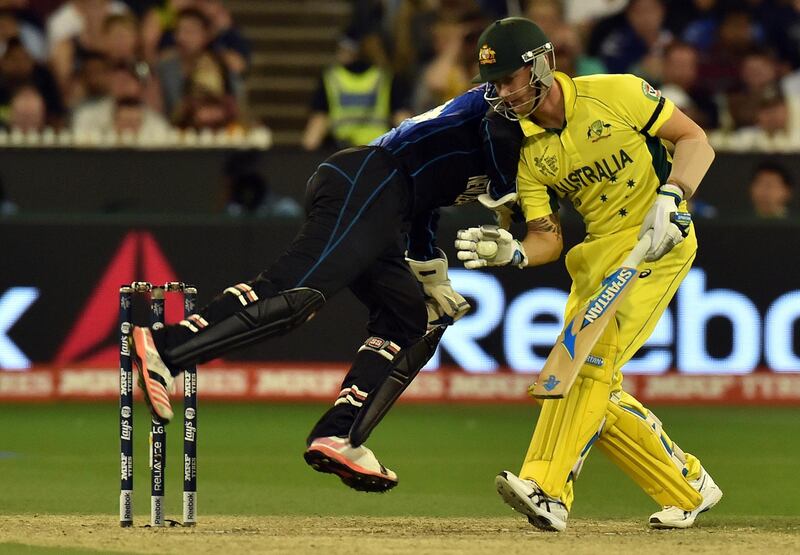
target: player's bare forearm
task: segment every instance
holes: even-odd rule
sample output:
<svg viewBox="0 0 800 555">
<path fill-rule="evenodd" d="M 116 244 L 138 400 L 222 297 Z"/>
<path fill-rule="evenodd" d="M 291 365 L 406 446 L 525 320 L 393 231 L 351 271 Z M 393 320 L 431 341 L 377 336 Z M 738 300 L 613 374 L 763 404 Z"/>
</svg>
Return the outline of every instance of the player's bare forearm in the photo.
<svg viewBox="0 0 800 555">
<path fill-rule="evenodd" d="M 531 220 L 527 222 L 527 233 L 522 243 L 523 247 L 528 258 L 527 266 L 537 266 L 558 260 L 563 247 L 562 230 L 558 214 L 551 214 L 544 217 Z"/>
<path fill-rule="evenodd" d="M 704 131 L 692 120 L 676 107 L 674 113 L 663 125 L 656 134 L 659 138 L 667 140 L 675 145 L 671 172 L 666 181 L 668 183 L 677 185 L 683 192 L 685 198 L 690 198 L 697 189 L 716 155 L 710 145 Z"/>
</svg>

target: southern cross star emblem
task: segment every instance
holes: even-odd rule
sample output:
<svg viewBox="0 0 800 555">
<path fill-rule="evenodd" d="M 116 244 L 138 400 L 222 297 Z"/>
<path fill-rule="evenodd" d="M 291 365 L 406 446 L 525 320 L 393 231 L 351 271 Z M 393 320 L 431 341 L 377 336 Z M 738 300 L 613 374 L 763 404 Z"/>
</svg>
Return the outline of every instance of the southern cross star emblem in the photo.
<svg viewBox="0 0 800 555">
<path fill-rule="evenodd" d="M 601 194 L 600 197 L 601 202 L 603 202 L 605 203 L 608 199 L 607 195 L 603 194 Z"/>
<path fill-rule="evenodd" d="M 620 217 L 624 217 L 628 215 L 628 213 L 627 209 L 623 208 L 621 208 L 618 212 L 618 213 Z"/>
<path fill-rule="evenodd" d="M 628 188 L 632 188 L 635 186 L 635 182 L 633 179 L 629 179 L 627 182 L 627 186 Z"/>
<path fill-rule="evenodd" d="M 612 183 L 616 183 L 617 179 L 616 175 L 611 175 L 609 178 L 610 182 Z"/>
</svg>

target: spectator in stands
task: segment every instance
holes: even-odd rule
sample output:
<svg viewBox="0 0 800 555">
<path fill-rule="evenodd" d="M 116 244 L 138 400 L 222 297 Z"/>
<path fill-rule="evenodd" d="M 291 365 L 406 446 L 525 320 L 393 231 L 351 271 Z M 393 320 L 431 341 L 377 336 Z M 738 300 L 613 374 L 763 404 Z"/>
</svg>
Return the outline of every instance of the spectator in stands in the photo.
<svg viewBox="0 0 800 555">
<path fill-rule="evenodd" d="M 125 135 L 136 136 L 141 132 L 145 116 L 143 103 L 139 98 L 131 97 L 118 99 L 114 105 L 113 128 L 118 135 Z"/>
<path fill-rule="evenodd" d="M 58 87 L 53 76 L 47 67 L 36 62 L 18 38 L 12 38 L 7 43 L 5 52 L 0 57 L 0 107 L 8 106 L 15 91 L 22 86 L 31 86 L 35 88 L 44 100 L 47 113 L 47 122 L 54 127 L 59 127 L 63 121 L 65 110 Z"/>
<path fill-rule="evenodd" d="M 732 90 L 738 82 L 744 56 L 758 45 L 750 16 L 746 10 L 732 9 L 723 15 L 715 40 L 701 60 L 698 84 L 701 90 L 722 93 Z"/>
<path fill-rule="evenodd" d="M 781 58 L 787 61 L 794 70 L 800 69 L 800 2 L 794 0 L 780 3 L 777 7 L 778 10 L 774 17 L 766 26 L 766 32 L 774 42 Z"/>
<path fill-rule="evenodd" d="M 602 50 L 603 42 L 610 36 L 629 26 L 627 19 L 626 10 L 630 0 L 618 0 L 610 3 L 603 0 L 566 0 L 565 7 L 565 17 L 568 24 L 576 26 L 580 33 L 586 37 L 586 50 L 589 55 L 596 57 L 602 57 Z"/>
<path fill-rule="evenodd" d="M 105 18 L 102 28 L 102 40 L 103 52 L 111 64 L 124 63 L 133 65 L 142 60 L 138 21 L 132 13 L 110 15 Z"/>
<path fill-rule="evenodd" d="M 557 29 L 563 26 L 564 22 L 563 6 L 560 0 L 529 0 L 523 16 L 533 21 L 542 29 L 546 36 L 552 39 Z"/>
<path fill-rule="evenodd" d="M 435 55 L 432 38 L 430 30 L 437 19 L 437 13 L 433 2 L 422 0 L 402 0 L 397 10 L 395 19 L 392 23 L 392 34 L 391 41 L 394 47 L 392 66 L 397 76 L 411 81 L 421 70 Z M 357 37 L 358 28 L 352 32 Z"/>
<path fill-rule="evenodd" d="M 110 66 L 104 54 L 99 52 L 88 52 L 84 59 L 79 72 L 76 77 L 76 81 L 75 86 L 81 90 L 81 103 L 89 102 L 100 99 L 108 94 Z"/>
<path fill-rule="evenodd" d="M 249 43 L 234 24 L 231 13 L 221 0 L 196 0 L 198 8 L 204 13 L 211 23 L 212 35 L 212 49 L 219 55 L 228 71 L 239 78 L 245 73 L 249 66 L 251 53 Z"/>
<path fill-rule="evenodd" d="M 118 103 L 130 104 L 130 98 L 141 102 L 143 98 L 143 85 L 139 76 L 128 64 L 120 64 L 110 69 L 108 94 L 102 98 L 86 102 L 74 110 L 72 124 L 73 131 L 77 134 L 106 133 L 113 132 L 115 125 L 115 111 Z M 153 137 L 162 137 L 169 129 L 169 125 L 160 113 L 145 105 L 142 109 L 142 116 L 141 133 Z"/>
<path fill-rule="evenodd" d="M 573 77 L 585 75 L 600 74 L 606 73 L 606 68 L 599 59 L 583 54 L 580 39 L 574 27 L 566 24 L 560 24 L 547 35 L 555 46 L 556 69 Z"/>
<path fill-rule="evenodd" d="M 692 0 L 688 2 L 683 2 L 684 5 L 675 5 L 671 2 L 668 16 L 675 30 L 682 39 L 693 46 L 699 51 L 704 53 L 710 50 L 714 45 L 722 16 L 722 8 L 717 0 Z"/>
<path fill-rule="evenodd" d="M 739 150 L 782 151 L 800 148 L 800 98 L 785 96 L 779 87 L 773 86 L 763 92 L 757 106 L 755 125 L 741 129 L 735 132 L 728 143 L 732 148 Z"/>
<path fill-rule="evenodd" d="M 127 5 L 118 0 L 68 0 L 47 19 L 47 35 L 53 71 L 67 105 L 73 105 L 79 99 L 73 96 L 74 77 L 82 62 L 84 55 L 87 51 L 103 51 L 103 25 L 107 15 L 120 14 L 128 12 Z"/>
<path fill-rule="evenodd" d="M 628 3 L 628 0 L 562 0 L 566 22 L 571 25 L 575 26 L 580 30 L 585 30 L 592 25 L 602 22 L 607 22 L 617 16 L 622 16 L 618 21 L 622 20 L 625 7 Z M 602 31 L 608 31 L 616 25 L 612 24 L 611 26 L 600 25 Z"/>
<path fill-rule="evenodd" d="M 158 81 L 152 74 L 151 68 L 144 58 L 138 21 L 132 13 L 107 16 L 103 24 L 103 53 L 110 66 L 125 64 L 133 67 L 144 85 L 144 98 L 149 107 L 161 112 L 163 105 L 161 93 Z"/>
<path fill-rule="evenodd" d="M 789 207 L 793 192 L 793 180 L 787 169 L 779 163 L 770 161 L 764 161 L 756 168 L 749 185 L 749 192 L 754 214 L 760 218 L 779 219 L 785 219 L 789 217 Z"/>
<path fill-rule="evenodd" d="M 146 58 L 154 63 L 160 56 L 161 52 L 174 47 L 176 43 L 175 32 L 179 13 L 186 9 L 197 9 L 205 15 L 208 21 L 211 36 L 210 47 L 220 58 L 229 73 L 238 78 L 231 83 L 237 88 L 236 93 L 240 98 L 243 92 L 239 90 L 241 83 L 239 79 L 250 66 L 251 48 L 249 42 L 237 27 L 229 10 L 221 0 L 164 0 L 146 11 L 142 27 L 142 33 Z"/>
<path fill-rule="evenodd" d="M 761 99 L 767 89 L 779 87 L 777 61 L 770 51 L 763 49 L 757 49 L 744 55 L 740 71 L 739 85 L 727 94 L 727 107 L 734 129 L 756 125 L 756 115 Z"/>
<path fill-rule="evenodd" d="M 631 0 L 625 11 L 626 23 L 612 32 L 600 43 L 600 57 L 610 73 L 633 73 L 654 81 L 660 81 L 662 72 L 661 63 L 664 50 L 672 39 L 672 34 L 664 27 L 665 7 L 662 0 Z"/>
<path fill-rule="evenodd" d="M 303 134 L 302 145 L 307 150 L 317 150 L 329 136 L 337 148 L 367 144 L 410 115 L 406 92 L 400 79 L 394 77 L 390 71 L 372 64 L 366 60 L 360 44 L 349 37 L 343 37 L 338 43 L 336 63 L 325 69 L 312 99 L 312 111 Z"/>
<path fill-rule="evenodd" d="M 154 64 L 158 61 L 161 50 L 166 47 L 174 47 L 174 41 L 173 32 L 176 26 L 178 13 L 185 9 L 194 7 L 196 0 L 162 0 L 146 10 L 142 23 L 142 40 L 145 58 L 149 63 Z"/>
<path fill-rule="evenodd" d="M 661 86 L 662 94 L 671 100 L 704 129 L 712 129 L 717 127 L 718 117 L 718 110 L 711 94 L 699 90 L 697 85 L 698 77 L 699 54 L 693 46 L 685 42 L 675 40 L 670 43 L 665 50 Z"/>
<path fill-rule="evenodd" d="M 209 129 L 216 131 L 224 131 L 230 134 L 244 131 L 244 127 L 239 120 L 236 102 L 230 95 L 218 95 L 199 93 L 185 98 L 180 107 L 175 122 L 177 126 L 183 129 L 191 128 L 196 130 Z"/>
<path fill-rule="evenodd" d="M 44 100 L 37 90 L 37 89 L 31 86 L 25 86 L 18 89 L 11 99 L 9 113 L 7 123 L 8 128 L 12 130 L 19 130 L 25 132 L 41 132 L 46 127 L 46 109 Z"/>
<path fill-rule="evenodd" d="M 234 88 L 232 82 L 235 78 L 227 70 L 220 58 L 210 47 L 212 36 L 211 23 L 202 11 L 190 8 L 181 11 L 178 15 L 175 33 L 176 46 L 158 62 L 157 71 L 163 95 L 165 111 L 172 118 L 176 117 L 180 101 L 187 95 L 200 94 L 209 94 L 213 96 L 230 95 Z"/>
<path fill-rule="evenodd" d="M 434 34 L 434 46 L 436 54 L 432 61 L 423 69 L 422 78 L 415 91 L 413 104 L 414 112 L 419 113 L 439 105 L 473 87 L 471 79 L 477 72 L 477 62 L 474 55 L 475 44 L 483 28 L 488 24 L 481 12 L 469 12 L 454 20 L 442 17 L 437 21 L 432 30 Z"/>
<path fill-rule="evenodd" d="M 13 38 L 17 38 L 34 60 L 38 63 L 43 63 L 47 61 L 48 54 L 44 35 L 37 27 L 29 22 L 19 19 L 16 10 L 9 7 L 4 7 L 0 1 L 0 56 L 5 51 L 9 40 Z"/>
</svg>

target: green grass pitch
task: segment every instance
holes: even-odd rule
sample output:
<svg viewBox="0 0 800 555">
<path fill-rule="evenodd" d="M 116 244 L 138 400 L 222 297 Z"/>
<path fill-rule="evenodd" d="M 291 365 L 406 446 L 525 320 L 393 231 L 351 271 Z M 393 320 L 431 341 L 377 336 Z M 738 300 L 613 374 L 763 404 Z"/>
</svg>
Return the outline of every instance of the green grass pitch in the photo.
<svg viewBox="0 0 800 555">
<path fill-rule="evenodd" d="M 200 403 L 198 447 L 198 514 L 245 515 L 497 516 L 510 514 L 493 489 L 493 477 L 501 469 L 519 470 L 538 411 L 531 405 L 490 405 L 454 406 L 402 405 L 394 409 L 367 442 L 382 462 L 399 473 L 400 485 L 384 495 L 351 492 L 333 476 L 313 472 L 302 460 L 305 435 L 326 407 L 320 405 Z M 0 514 L 118 514 L 119 454 L 117 406 L 111 403 L 71 404 L 7 404 L 0 406 Z M 655 407 L 669 434 L 686 450 L 698 455 L 726 494 L 713 517 L 743 522 L 749 517 L 800 515 L 800 441 L 800 415 L 797 408 Z M 598 451 L 591 454 L 577 484 L 574 518 L 646 518 L 656 505 Z M 149 515 L 148 422 L 146 407 L 137 405 L 135 417 L 135 508 L 137 516 Z M 181 517 L 181 423 L 177 421 L 168 427 L 167 506 L 169 518 Z"/>
</svg>

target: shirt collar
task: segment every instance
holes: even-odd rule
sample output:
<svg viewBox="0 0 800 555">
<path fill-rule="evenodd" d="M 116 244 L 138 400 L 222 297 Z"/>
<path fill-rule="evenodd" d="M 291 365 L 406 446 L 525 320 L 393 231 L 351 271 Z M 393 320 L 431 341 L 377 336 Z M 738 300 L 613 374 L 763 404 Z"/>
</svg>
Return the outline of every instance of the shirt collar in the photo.
<svg viewBox="0 0 800 555">
<path fill-rule="evenodd" d="M 574 81 L 567 75 L 561 72 L 555 71 L 554 76 L 555 80 L 560 84 L 564 102 L 567 126 L 573 114 L 577 97 L 576 87 Z M 524 134 L 527 137 L 533 136 L 548 131 L 528 118 L 519 121 Z"/>
</svg>

